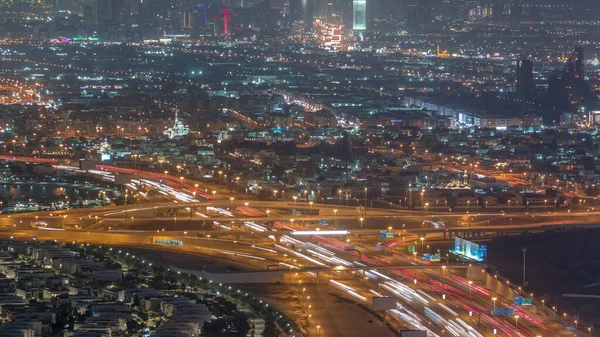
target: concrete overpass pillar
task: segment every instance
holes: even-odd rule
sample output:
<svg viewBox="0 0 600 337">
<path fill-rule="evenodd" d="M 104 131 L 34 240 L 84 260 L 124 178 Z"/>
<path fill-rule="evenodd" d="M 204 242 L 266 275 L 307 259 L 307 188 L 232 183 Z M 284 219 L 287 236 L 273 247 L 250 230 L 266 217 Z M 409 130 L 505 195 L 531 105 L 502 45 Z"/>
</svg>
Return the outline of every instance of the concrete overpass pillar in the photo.
<svg viewBox="0 0 600 337">
<path fill-rule="evenodd" d="M 466 278 L 470 280 L 474 280 L 479 281 L 485 280 L 486 275 L 484 268 L 480 266 L 469 266 L 467 269 L 466 274 Z"/>
</svg>

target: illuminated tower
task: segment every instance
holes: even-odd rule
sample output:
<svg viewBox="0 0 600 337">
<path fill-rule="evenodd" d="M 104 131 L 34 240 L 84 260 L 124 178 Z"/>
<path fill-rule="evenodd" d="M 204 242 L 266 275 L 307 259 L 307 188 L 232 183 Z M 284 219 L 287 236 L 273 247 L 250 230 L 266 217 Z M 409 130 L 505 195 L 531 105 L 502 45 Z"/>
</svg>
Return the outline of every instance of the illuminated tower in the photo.
<svg viewBox="0 0 600 337">
<path fill-rule="evenodd" d="M 304 33 L 307 34 L 311 34 L 313 30 L 314 11 L 313 8 L 313 0 L 302 0 L 302 17 L 304 28 Z"/>
<path fill-rule="evenodd" d="M 366 30 L 366 12 L 367 0 L 353 0 L 353 20 L 352 29 L 356 32 L 360 32 Z"/>
<path fill-rule="evenodd" d="M 226 36 L 230 35 L 229 26 L 229 10 L 225 9 L 222 10 L 223 18 L 223 32 Z"/>
</svg>

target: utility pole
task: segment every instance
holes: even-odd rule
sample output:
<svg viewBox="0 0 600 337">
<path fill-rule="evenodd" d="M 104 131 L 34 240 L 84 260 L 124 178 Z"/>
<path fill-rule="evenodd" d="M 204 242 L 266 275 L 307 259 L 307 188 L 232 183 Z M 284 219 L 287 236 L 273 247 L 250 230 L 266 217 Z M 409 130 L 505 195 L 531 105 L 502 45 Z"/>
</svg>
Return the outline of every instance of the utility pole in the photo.
<svg viewBox="0 0 600 337">
<path fill-rule="evenodd" d="M 526 275 L 526 257 L 527 249 L 526 247 L 522 247 L 523 257 L 523 287 L 527 286 Z"/>
</svg>

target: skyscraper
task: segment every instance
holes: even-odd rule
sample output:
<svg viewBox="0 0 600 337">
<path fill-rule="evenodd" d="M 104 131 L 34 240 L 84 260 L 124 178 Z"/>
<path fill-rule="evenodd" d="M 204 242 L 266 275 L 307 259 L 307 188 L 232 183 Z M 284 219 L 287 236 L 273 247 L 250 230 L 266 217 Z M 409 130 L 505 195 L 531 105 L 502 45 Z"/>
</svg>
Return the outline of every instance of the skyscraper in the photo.
<svg viewBox="0 0 600 337">
<path fill-rule="evenodd" d="M 311 34 L 313 30 L 314 11 L 313 6 L 313 0 L 302 0 L 302 17 L 304 29 L 304 33 L 307 34 Z"/>
<path fill-rule="evenodd" d="M 583 47 L 577 47 L 573 50 L 572 54 L 565 65 L 565 72 L 571 74 L 577 78 L 582 78 L 583 76 L 584 51 Z"/>
<path fill-rule="evenodd" d="M 353 31 L 362 31 L 366 30 L 366 12 L 367 0 L 353 0 L 353 22 L 352 27 Z"/>
<path fill-rule="evenodd" d="M 521 99 L 528 100 L 528 101 L 533 99 L 534 90 L 533 77 L 533 62 L 530 60 L 523 59 L 515 62 L 516 64 L 516 90 L 517 96 Z"/>
</svg>

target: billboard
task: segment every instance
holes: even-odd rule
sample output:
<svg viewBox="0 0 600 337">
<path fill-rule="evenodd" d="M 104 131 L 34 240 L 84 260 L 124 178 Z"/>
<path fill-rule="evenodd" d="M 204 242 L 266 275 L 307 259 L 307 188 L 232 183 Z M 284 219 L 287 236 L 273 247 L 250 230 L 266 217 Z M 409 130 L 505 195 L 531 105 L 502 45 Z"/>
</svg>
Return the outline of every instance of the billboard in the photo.
<svg viewBox="0 0 600 337">
<path fill-rule="evenodd" d="M 382 310 L 388 310 L 395 309 L 396 307 L 396 299 L 393 297 L 373 297 L 373 301 L 372 302 L 373 306 L 373 310 L 377 311 Z"/>
<path fill-rule="evenodd" d="M 478 244 L 464 239 L 456 236 L 455 241 L 454 253 L 461 255 L 469 259 L 472 259 L 478 261 L 482 261 L 486 259 L 487 253 L 487 246 Z"/>
</svg>

